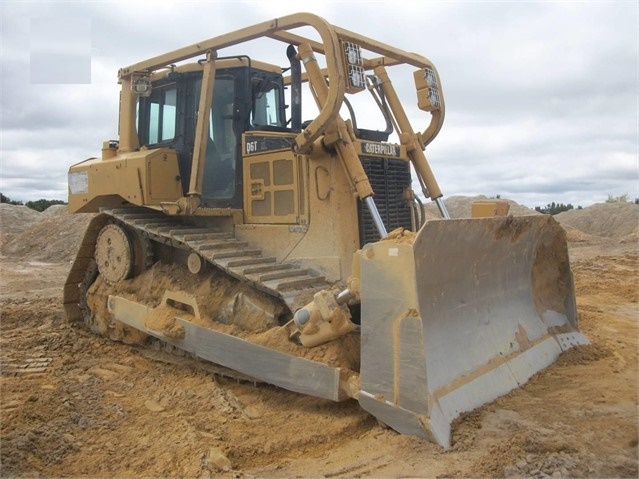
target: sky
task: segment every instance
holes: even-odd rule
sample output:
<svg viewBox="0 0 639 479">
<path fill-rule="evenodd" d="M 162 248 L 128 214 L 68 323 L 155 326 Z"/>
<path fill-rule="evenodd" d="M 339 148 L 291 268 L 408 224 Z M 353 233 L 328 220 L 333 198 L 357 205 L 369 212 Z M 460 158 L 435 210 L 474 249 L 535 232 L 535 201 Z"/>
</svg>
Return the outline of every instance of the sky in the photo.
<svg viewBox="0 0 639 479">
<path fill-rule="evenodd" d="M 0 191 L 13 200 L 66 199 L 68 166 L 99 154 L 103 140 L 117 139 L 118 94 L 117 69 L 150 57 L 237 29 L 299 11 L 312 12 L 339 26 L 429 58 L 438 69 L 446 104 L 446 117 L 442 130 L 425 151 L 444 196 L 498 195 L 531 207 L 557 202 L 586 207 L 621 195 L 639 199 L 639 4 L 635 1 L 583 2 L 429 2 L 424 0 L 287 2 L 283 1 L 100 2 L 37 2 L 4 0 L 1 5 L 1 70 Z M 417 110 L 412 75 L 409 71 L 403 83 L 392 78 L 400 94 L 406 92 L 408 114 L 416 131 L 425 129 L 429 114 Z M 285 45 L 280 51 L 269 46 L 251 45 L 250 57 L 285 64 Z M 359 125 L 383 130 L 384 125 Z"/>
</svg>

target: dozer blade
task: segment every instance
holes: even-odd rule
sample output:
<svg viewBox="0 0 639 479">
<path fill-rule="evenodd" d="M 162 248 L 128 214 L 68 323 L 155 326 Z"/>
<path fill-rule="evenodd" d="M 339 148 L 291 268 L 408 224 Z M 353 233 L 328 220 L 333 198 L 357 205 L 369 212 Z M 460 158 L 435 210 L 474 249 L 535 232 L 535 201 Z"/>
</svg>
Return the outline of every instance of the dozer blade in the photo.
<svg viewBox="0 0 639 479">
<path fill-rule="evenodd" d="M 535 373 L 553 363 L 562 351 L 588 341 L 577 329 L 575 295 L 564 230 L 550 216 L 536 216 L 430 221 L 422 228 L 412 244 L 383 241 L 368 245 L 362 250 L 361 269 L 361 388 L 359 400 L 362 407 L 398 432 L 426 437 L 445 447 L 450 447 L 450 424 L 453 419 L 522 385 Z"/>
</svg>

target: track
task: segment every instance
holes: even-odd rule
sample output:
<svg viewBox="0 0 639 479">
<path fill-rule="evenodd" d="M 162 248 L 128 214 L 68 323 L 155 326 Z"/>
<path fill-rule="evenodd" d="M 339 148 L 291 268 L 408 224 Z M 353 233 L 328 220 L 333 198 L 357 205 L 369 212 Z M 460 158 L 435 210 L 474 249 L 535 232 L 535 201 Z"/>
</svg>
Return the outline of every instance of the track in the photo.
<svg viewBox="0 0 639 479">
<path fill-rule="evenodd" d="M 82 321 L 85 315 L 83 304 L 83 299 L 95 273 L 94 264 L 95 244 L 99 233 L 103 227 L 111 222 L 123 224 L 140 233 L 142 237 L 187 253 L 193 253 L 210 265 L 221 270 L 230 276 L 285 303 L 292 312 L 304 305 L 314 293 L 330 286 L 324 277 L 308 269 L 302 269 L 291 263 L 278 263 L 276 257 L 263 255 L 261 250 L 252 247 L 246 242 L 238 241 L 231 232 L 222 232 L 214 227 L 201 227 L 188 218 L 172 217 L 146 208 L 121 208 L 117 209 L 103 209 L 89 225 L 64 287 L 64 306 L 68 319 L 72 321 Z"/>
</svg>

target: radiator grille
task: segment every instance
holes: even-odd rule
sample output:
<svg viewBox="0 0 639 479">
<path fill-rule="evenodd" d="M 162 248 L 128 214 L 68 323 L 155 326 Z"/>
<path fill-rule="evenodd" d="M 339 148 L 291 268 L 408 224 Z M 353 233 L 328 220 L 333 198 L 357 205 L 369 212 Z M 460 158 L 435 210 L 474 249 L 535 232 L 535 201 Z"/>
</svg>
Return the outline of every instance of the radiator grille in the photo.
<svg viewBox="0 0 639 479">
<path fill-rule="evenodd" d="M 367 174 L 375 195 L 373 198 L 388 232 L 400 227 L 411 229 L 411 214 L 410 209 L 403 198 L 403 191 L 411 186 L 411 176 L 409 163 L 401 160 L 377 158 L 361 158 L 364 169 Z M 379 241 L 379 235 L 369 211 L 364 202 L 359 201 L 359 215 L 360 247 L 368 243 Z"/>
</svg>

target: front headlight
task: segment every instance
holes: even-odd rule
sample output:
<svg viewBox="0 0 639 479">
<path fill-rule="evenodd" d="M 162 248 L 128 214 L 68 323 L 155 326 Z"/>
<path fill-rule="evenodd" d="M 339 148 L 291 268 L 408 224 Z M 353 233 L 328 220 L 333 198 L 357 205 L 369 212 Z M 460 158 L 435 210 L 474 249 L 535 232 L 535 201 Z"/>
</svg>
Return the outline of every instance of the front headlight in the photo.
<svg viewBox="0 0 639 479">
<path fill-rule="evenodd" d="M 438 77 L 436 72 L 428 67 L 418 70 L 414 74 L 415 84 L 417 89 L 418 107 L 423 110 L 431 112 L 429 111 L 439 110 L 441 107 L 441 102 Z"/>
<path fill-rule="evenodd" d="M 363 61 L 361 53 L 361 47 L 355 43 L 349 42 L 341 42 L 343 57 L 343 63 L 348 78 L 346 88 L 346 93 L 356 93 L 365 89 L 365 70 L 363 67 Z"/>
<path fill-rule="evenodd" d="M 134 95 L 141 97 L 150 97 L 152 88 L 151 80 L 147 77 L 140 77 L 133 80 L 131 84 L 131 89 Z"/>
</svg>

